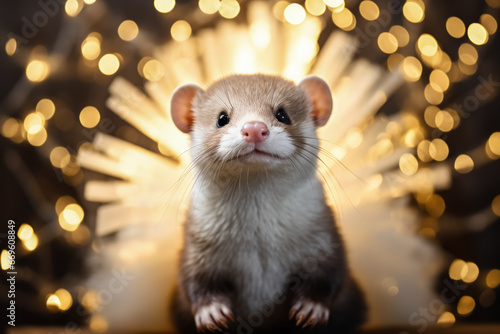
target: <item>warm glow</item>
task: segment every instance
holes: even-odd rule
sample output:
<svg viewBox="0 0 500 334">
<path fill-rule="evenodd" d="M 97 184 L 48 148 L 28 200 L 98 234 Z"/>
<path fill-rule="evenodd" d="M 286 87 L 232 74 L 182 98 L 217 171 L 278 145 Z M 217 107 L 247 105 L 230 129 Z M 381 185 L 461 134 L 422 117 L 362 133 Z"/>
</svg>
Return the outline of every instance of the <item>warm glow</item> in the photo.
<svg viewBox="0 0 500 334">
<path fill-rule="evenodd" d="M 409 153 L 405 153 L 400 157 L 399 164 L 400 169 L 405 175 L 409 176 L 414 175 L 418 170 L 418 162 L 414 155 L 413 155 Z"/>
<path fill-rule="evenodd" d="M 478 59 L 478 53 L 475 47 L 468 43 L 463 43 L 459 48 L 459 52 L 458 50 L 460 60 L 465 64 L 468 65 L 475 65 Z"/>
<path fill-rule="evenodd" d="M 456 171 L 462 174 L 468 173 L 473 170 L 474 166 L 474 163 L 471 157 L 467 155 L 463 154 L 457 157 L 455 161 L 454 167 Z"/>
<path fill-rule="evenodd" d="M 385 53 L 390 54 L 394 53 L 397 49 L 398 48 L 398 44 L 397 40 L 395 36 L 388 32 L 382 32 L 378 37 L 377 42 L 379 47 L 381 51 Z"/>
<path fill-rule="evenodd" d="M 416 58 L 411 56 L 410 57 L 406 57 L 403 61 L 401 67 L 400 67 L 406 80 L 412 82 L 417 81 L 420 79 L 422 72 L 422 65 L 420 61 Z"/>
<path fill-rule="evenodd" d="M 73 197 L 69 196 L 65 195 L 67 196 L 61 196 L 56 202 L 55 207 L 55 211 L 58 216 L 64 209 L 67 205 L 74 203 L 76 203 L 76 201 Z"/>
<path fill-rule="evenodd" d="M 144 65 L 142 69 L 142 72 L 145 78 L 150 81 L 159 81 L 165 74 L 165 68 L 163 64 L 157 60 L 155 59 L 149 59 Z"/>
<path fill-rule="evenodd" d="M 62 228 L 68 231 L 75 231 L 83 220 L 84 214 L 83 210 L 80 205 L 74 203 L 71 204 L 67 205 L 59 215 L 59 223 Z"/>
<path fill-rule="evenodd" d="M 80 122 L 84 127 L 88 128 L 92 128 L 96 126 L 99 123 L 100 119 L 100 114 L 96 107 L 91 106 L 87 106 L 81 110 L 79 117 Z"/>
<path fill-rule="evenodd" d="M 54 294 L 50 294 L 47 298 L 46 303 L 47 309 L 48 309 L 53 312 L 59 311 L 61 307 L 61 303 L 58 297 Z"/>
<path fill-rule="evenodd" d="M 240 6 L 237 0 L 221 0 L 220 5 L 219 12 L 221 16 L 227 19 L 231 19 L 236 17 L 239 14 L 240 10 Z"/>
<path fill-rule="evenodd" d="M 452 263 L 449 268 L 449 274 L 450 278 L 456 280 L 460 280 L 464 277 L 466 276 L 468 269 L 466 262 L 460 259 L 455 259 Z"/>
<path fill-rule="evenodd" d="M 396 37 L 398 44 L 399 47 L 404 47 L 409 43 L 410 37 L 408 32 L 404 27 L 397 25 L 390 27 L 389 32 L 392 34 Z"/>
<path fill-rule="evenodd" d="M 120 62 L 117 56 L 113 54 L 106 54 L 100 59 L 99 64 L 99 68 L 102 73 L 106 75 L 112 75 L 117 72 L 120 66 Z"/>
<path fill-rule="evenodd" d="M 12 259 L 10 253 L 6 250 L 2 250 L 0 257 L 1 266 L 2 270 L 4 270 L 6 271 L 10 269 Z"/>
<path fill-rule="evenodd" d="M 303 22 L 306 16 L 306 12 L 302 6 L 296 3 L 292 3 L 285 8 L 284 15 L 286 21 L 290 23 L 295 25 L 299 24 Z"/>
<path fill-rule="evenodd" d="M 493 269 L 487 274 L 486 279 L 486 284 L 489 288 L 493 289 L 497 288 L 500 284 L 500 270 L 498 269 Z"/>
<path fill-rule="evenodd" d="M 19 228 L 17 234 L 20 240 L 24 241 L 29 239 L 33 237 L 34 233 L 34 231 L 32 227 L 30 225 L 26 224 L 22 224 Z"/>
<path fill-rule="evenodd" d="M 457 306 L 457 312 L 461 315 L 467 315 L 471 313 L 474 309 L 475 307 L 475 302 L 473 298 L 469 296 L 464 296 L 460 298 L 460 299 Z"/>
<path fill-rule="evenodd" d="M 380 12 L 378 6 L 372 1 L 369 0 L 365 0 L 360 3 L 359 7 L 360 13 L 362 17 L 369 21 L 373 21 L 377 19 L 379 16 Z"/>
<path fill-rule="evenodd" d="M 47 132 L 44 127 L 40 131 L 33 134 L 29 133 L 27 135 L 27 139 L 29 143 L 33 146 L 37 147 L 42 146 L 45 142 L 47 138 Z"/>
<path fill-rule="evenodd" d="M 432 158 L 437 161 L 443 161 L 448 157 L 449 151 L 448 145 L 441 139 L 437 138 L 431 141 L 429 148 L 429 153 Z"/>
<path fill-rule="evenodd" d="M 198 4 L 201 11 L 206 14 L 212 14 L 216 13 L 219 9 L 220 5 L 220 1 L 218 0 L 199 0 L 199 2 Z"/>
<path fill-rule="evenodd" d="M 477 265 L 475 263 L 471 262 L 467 262 L 467 272 L 463 278 L 462 276 L 462 280 L 467 283 L 470 283 L 474 282 L 477 278 L 479 274 L 479 269 Z"/>
<path fill-rule="evenodd" d="M 65 311 L 69 309 L 72 305 L 73 304 L 73 300 L 71 294 L 66 290 L 61 288 L 57 290 L 54 294 L 54 295 L 58 297 L 60 304 L 59 308 L 61 309 L 59 310 Z"/>
<path fill-rule="evenodd" d="M 259 49 L 263 49 L 267 47 L 271 41 L 271 35 L 270 28 L 268 24 L 265 20 L 257 20 L 251 24 L 249 29 L 250 37 L 254 45 Z"/>
<path fill-rule="evenodd" d="M 17 49 L 17 42 L 15 38 L 11 38 L 6 42 L 5 46 L 5 50 L 8 56 L 13 56 Z"/>
<path fill-rule="evenodd" d="M 3 136 L 7 138 L 11 138 L 15 136 L 18 133 L 19 129 L 19 123 L 16 119 L 12 118 L 7 118 L 3 123 L 1 127 L 1 132 Z"/>
<path fill-rule="evenodd" d="M 25 120 L 24 121 L 24 128 L 28 134 L 34 134 L 39 132 L 43 129 L 45 124 L 45 120 L 42 114 L 38 112 L 33 112 L 26 116 Z"/>
<path fill-rule="evenodd" d="M 181 20 L 177 20 L 172 26 L 170 31 L 171 33 L 172 38 L 176 41 L 181 42 L 187 40 L 191 35 L 192 30 L 191 27 L 187 21 Z"/>
<path fill-rule="evenodd" d="M 424 91 L 424 95 L 426 100 L 431 104 L 438 105 L 443 101 L 444 97 L 443 91 L 434 89 L 431 84 L 429 84 L 425 86 Z"/>
<path fill-rule="evenodd" d="M 454 315 L 450 312 L 446 312 L 443 312 L 439 317 L 437 321 L 437 325 L 441 327 L 448 327 L 454 324 L 456 320 Z"/>
<path fill-rule="evenodd" d="M 344 0 L 323 0 L 326 5 L 332 8 L 337 8 L 344 5 Z"/>
<path fill-rule="evenodd" d="M 318 16 L 322 15 L 325 11 L 326 7 L 325 3 L 321 0 L 306 0 L 305 3 L 305 7 L 306 9 L 311 15 Z"/>
<path fill-rule="evenodd" d="M 468 36 L 471 41 L 472 42 L 477 45 L 481 45 L 485 44 L 488 40 L 488 31 L 481 24 L 477 23 L 472 23 L 468 28 L 467 32 Z"/>
<path fill-rule="evenodd" d="M 167 13 L 171 11 L 174 8 L 175 4 L 175 0 L 155 0 L 154 2 L 154 6 L 157 11 L 161 13 Z"/>
<path fill-rule="evenodd" d="M 436 194 L 431 194 L 425 201 L 425 207 L 429 214 L 433 217 L 437 218 L 441 216 L 444 212 L 446 206 L 444 200 L 441 196 Z"/>
<path fill-rule="evenodd" d="M 95 0 L 83 0 L 85 4 L 90 5 L 95 3 L 97 1 Z"/>
<path fill-rule="evenodd" d="M 434 90 L 443 92 L 447 90 L 449 88 L 450 82 L 448 77 L 446 73 L 440 69 L 436 69 L 431 72 L 429 79 L 430 84 Z"/>
<path fill-rule="evenodd" d="M 464 36 L 465 34 L 466 28 L 465 30 L 465 25 L 461 19 L 457 17 L 451 17 L 447 19 L 446 24 L 446 29 L 449 34 L 453 37 L 456 38 L 460 38 Z"/>
<path fill-rule="evenodd" d="M 94 315 L 90 320 L 89 325 L 89 327 L 92 331 L 97 332 L 106 332 L 108 328 L 108 324 L 106 320 L 103 316 L 98 315 Z"/>
<path fill-rule="evenodd" d="M 50 160 L 53 166 L 57 168 L 63 168 L 67 166 L 69 164 L 70 160 L 70 155 L 67 149 L 63 147 L 59 146 L 54 148 L 53 148 L 50 154 Z"/>
<path fill-rule="evenodd" d="M 490 151 L 497 156 L 500 156 L 500 132 L 494 132 L 489 138 L 487 142 L 487 145 Z"/>
<path fill-rule="evenodd" d="M 421 22 L 424 18 L 425 7 L 424 3 L 420 0 L 407 0 L 403 7 L 403 14 L 407 20 L 413 23 L 417 23 Z"/>
<path fill-rule="evenodd" d="M 48 76 L 49 72 L 49 68 L 47 63 L 43 61 L 39 60 L 32 60 L 28 65 L 26 69 L 26 75 L 29 80 L 35 82 L 40 82 L 42 81 Z"/>
<path fill-rule="evenodd" d="M 67 0 L 65 4 L 65 10 L 68 16 L 73 17 L 79 14 L 83 7 L 83 2 L 82 4 L 81 0 Z"/>
<path fill-rule="evenodd" d="M 490 35 L 494 34 L 497 30 L 498 26 L 496 19 L 491 15 L 489 14 L 483 14 L 482 16 L 481 14 L 480 21 L 481 25 L 484 26 L 488 33 Z"/>
<path fill-rule="evenodd" d="M 500 217 L 500 195 L 498 195 L 493 199 L 492 204 L 492 210 L 495 215 Z"/>
<path fill-rule="evenodd" d="M 351 11 L 348 10 L 350 9 L 345 8 L 344 9 L 338 12 L 333 11 L 332 15 L 332 19 L 335 24 L 336 25 L 340 28 L 346 31 L 350 31 L 354 29 L 356 25 L 356 20 L 354 16 Z"/>
<path fill-rule="evenodd" d="M 444 132 L 448 132 L 452 130 L 454 127 L 454 119 L 450 112 L 449 112 L 445 110 L 439 110 L 436 115 L 435 117 L 435 121 L 434 122 L 437 128 Z"/>
<path fill-rule="evenodd" d="M 45 119 L 46 120 L 51 119 L 55 112 L 55 106 L 53 102 L 49 99 L 41 99 L 37 104 L 35 110 L 41 114 Z"/>
<path fill-rule="evenodd" d="M 274 17 L 280 21 L 284 21 L 284 12 L 285 8 L 290 4 L 286 1 L 279 1 L 277 2 L 276 2 L 272 9 L 273 13 Z"/>
<path fill-rule="evenodd" d="M 137 25 L 134 21 L 130 20 L 125 20 L 119 25 L 118 30 L 118 34 L 121 39 L 125 41 L 130 41 L 134 40 L 137 36 L 139 32 L 139 29 Z"/>
<path fill-rule="evenodd" d="M 422 34 L 419 38 L 417 42 L 418 50 L 424 55 L 430 57 L 434 56 L 438 50 L 438 46 L 437 42 L 434 37 L 428 34 Z"/>
<path fill-rule="evenodd" d="M 82 42 L 81 49 L 83 57 L 88 60 L 92 60 L 97 59 L 100 54 L 101 50 L 101 42 L 102 38 L 100 34 L 98 33 L 90 33 L 87 38 Z"/>
</svg>

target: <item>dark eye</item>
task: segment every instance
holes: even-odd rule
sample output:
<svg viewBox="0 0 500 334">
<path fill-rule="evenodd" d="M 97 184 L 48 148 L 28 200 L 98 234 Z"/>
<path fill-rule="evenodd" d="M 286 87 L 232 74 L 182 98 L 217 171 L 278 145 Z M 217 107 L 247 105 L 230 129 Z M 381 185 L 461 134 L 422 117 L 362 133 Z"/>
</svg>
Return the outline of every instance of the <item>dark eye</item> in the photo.
<svg viewBox="0 0 500 334">
<path fill-rule="evenodd" d="M 279 122 L 289 125 L 291 124 L 291 121 L 284 108 L 279 108 L 276 113 L 276 117 Z"/>
<path fill-rule="evenodd" d="M 220 128 L 224 126 L 229 123 L 229 117 L 227 113 L 223 111 L 223 112 L 220 113 L 217 122 L 217 127 Z"/>
</svg>

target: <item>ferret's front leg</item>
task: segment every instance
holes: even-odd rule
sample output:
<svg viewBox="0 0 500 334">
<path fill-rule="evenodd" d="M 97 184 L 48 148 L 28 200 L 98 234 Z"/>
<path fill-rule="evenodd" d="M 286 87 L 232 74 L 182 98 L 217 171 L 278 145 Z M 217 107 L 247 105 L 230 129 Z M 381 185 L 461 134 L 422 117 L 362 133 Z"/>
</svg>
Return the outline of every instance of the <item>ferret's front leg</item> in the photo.
<svg viewBox="0 0 500 334">
<path fill-rule="evenodd" d="M 325 325 L 329 322 L 330 313 L 334 300 L 346 276 L 347 272 L 343 259 L 335 258 L 334 253 L 329 256 L 314 260 L 317 265 L 312 268 L 303 265 L 291 278 L 291 282 L 290 289 L 293 295 L 292 304 L 289 314 L 290 319 L 293 319 L 297 326 L 306 327 L 313 327 L 321 325 Z"/>
<path fill-rule="evenodd" d="M 215 331 L 222 331 L 222 328 L 227 328 L 229 322 L 234 321 L 231 309 L 231 300 L 230 296 L 232 289 L 230 283 L 221 276 L 215 277 L 212 275 L 205 275 L 199 272 L 192 272 L 183 275 L 183 287 L 190 304 L 191 309 L 198 332 Z"/>
</svg>

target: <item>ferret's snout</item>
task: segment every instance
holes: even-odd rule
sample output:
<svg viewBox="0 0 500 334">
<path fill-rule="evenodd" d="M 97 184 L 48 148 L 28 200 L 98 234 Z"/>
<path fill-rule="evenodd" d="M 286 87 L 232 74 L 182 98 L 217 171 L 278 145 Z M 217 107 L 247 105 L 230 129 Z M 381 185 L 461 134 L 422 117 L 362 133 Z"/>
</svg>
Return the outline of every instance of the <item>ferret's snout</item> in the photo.
<svg viewBox="0 0 500 334">
<path fill-rule="evenodd" d="M 247 142 L 254 143 L 264 142 L 269 135 L 269 131 L 265 123 L 254 121 L 252 122 L 248 122 L 244 124 L 241 130 L 241 133 L 244 137 Z"/>
</svg>

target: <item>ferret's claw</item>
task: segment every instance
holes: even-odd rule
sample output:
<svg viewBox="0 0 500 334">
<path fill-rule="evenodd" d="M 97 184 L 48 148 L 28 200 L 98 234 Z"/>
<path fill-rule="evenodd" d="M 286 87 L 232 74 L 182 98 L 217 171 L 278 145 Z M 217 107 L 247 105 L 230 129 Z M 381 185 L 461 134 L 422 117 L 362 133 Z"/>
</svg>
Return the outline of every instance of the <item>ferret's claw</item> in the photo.
<svg viewBox="0 0 500 334">
<path fill-rule="evenodd" d="M 329 309 L 322 304 L 317 302 L 309 301 L 302 301 L 296 303 L 292 308 L 290 315 L 291 318 L 295 317 L 296 321 L 296 326 L 302 325 L 302 328 L 309 327 L 314 327 L 318 325 L 323 325 L 327 323 L 329 316 Z"/>
<path fill-rule="evenodd" d="M 204 332 L 208 331 L 213 332 L 218 331 L 222 332 L 222 327 L 228 328 L 227 320 L 233 321 L 233 316 L 231 310 L 225 305 L 219 302 L 211 302 L 209 305 L 203 306 L 199 308 L 195 315 L 195 319 L 196 327 L 198 332 Z"/>
</svg>

